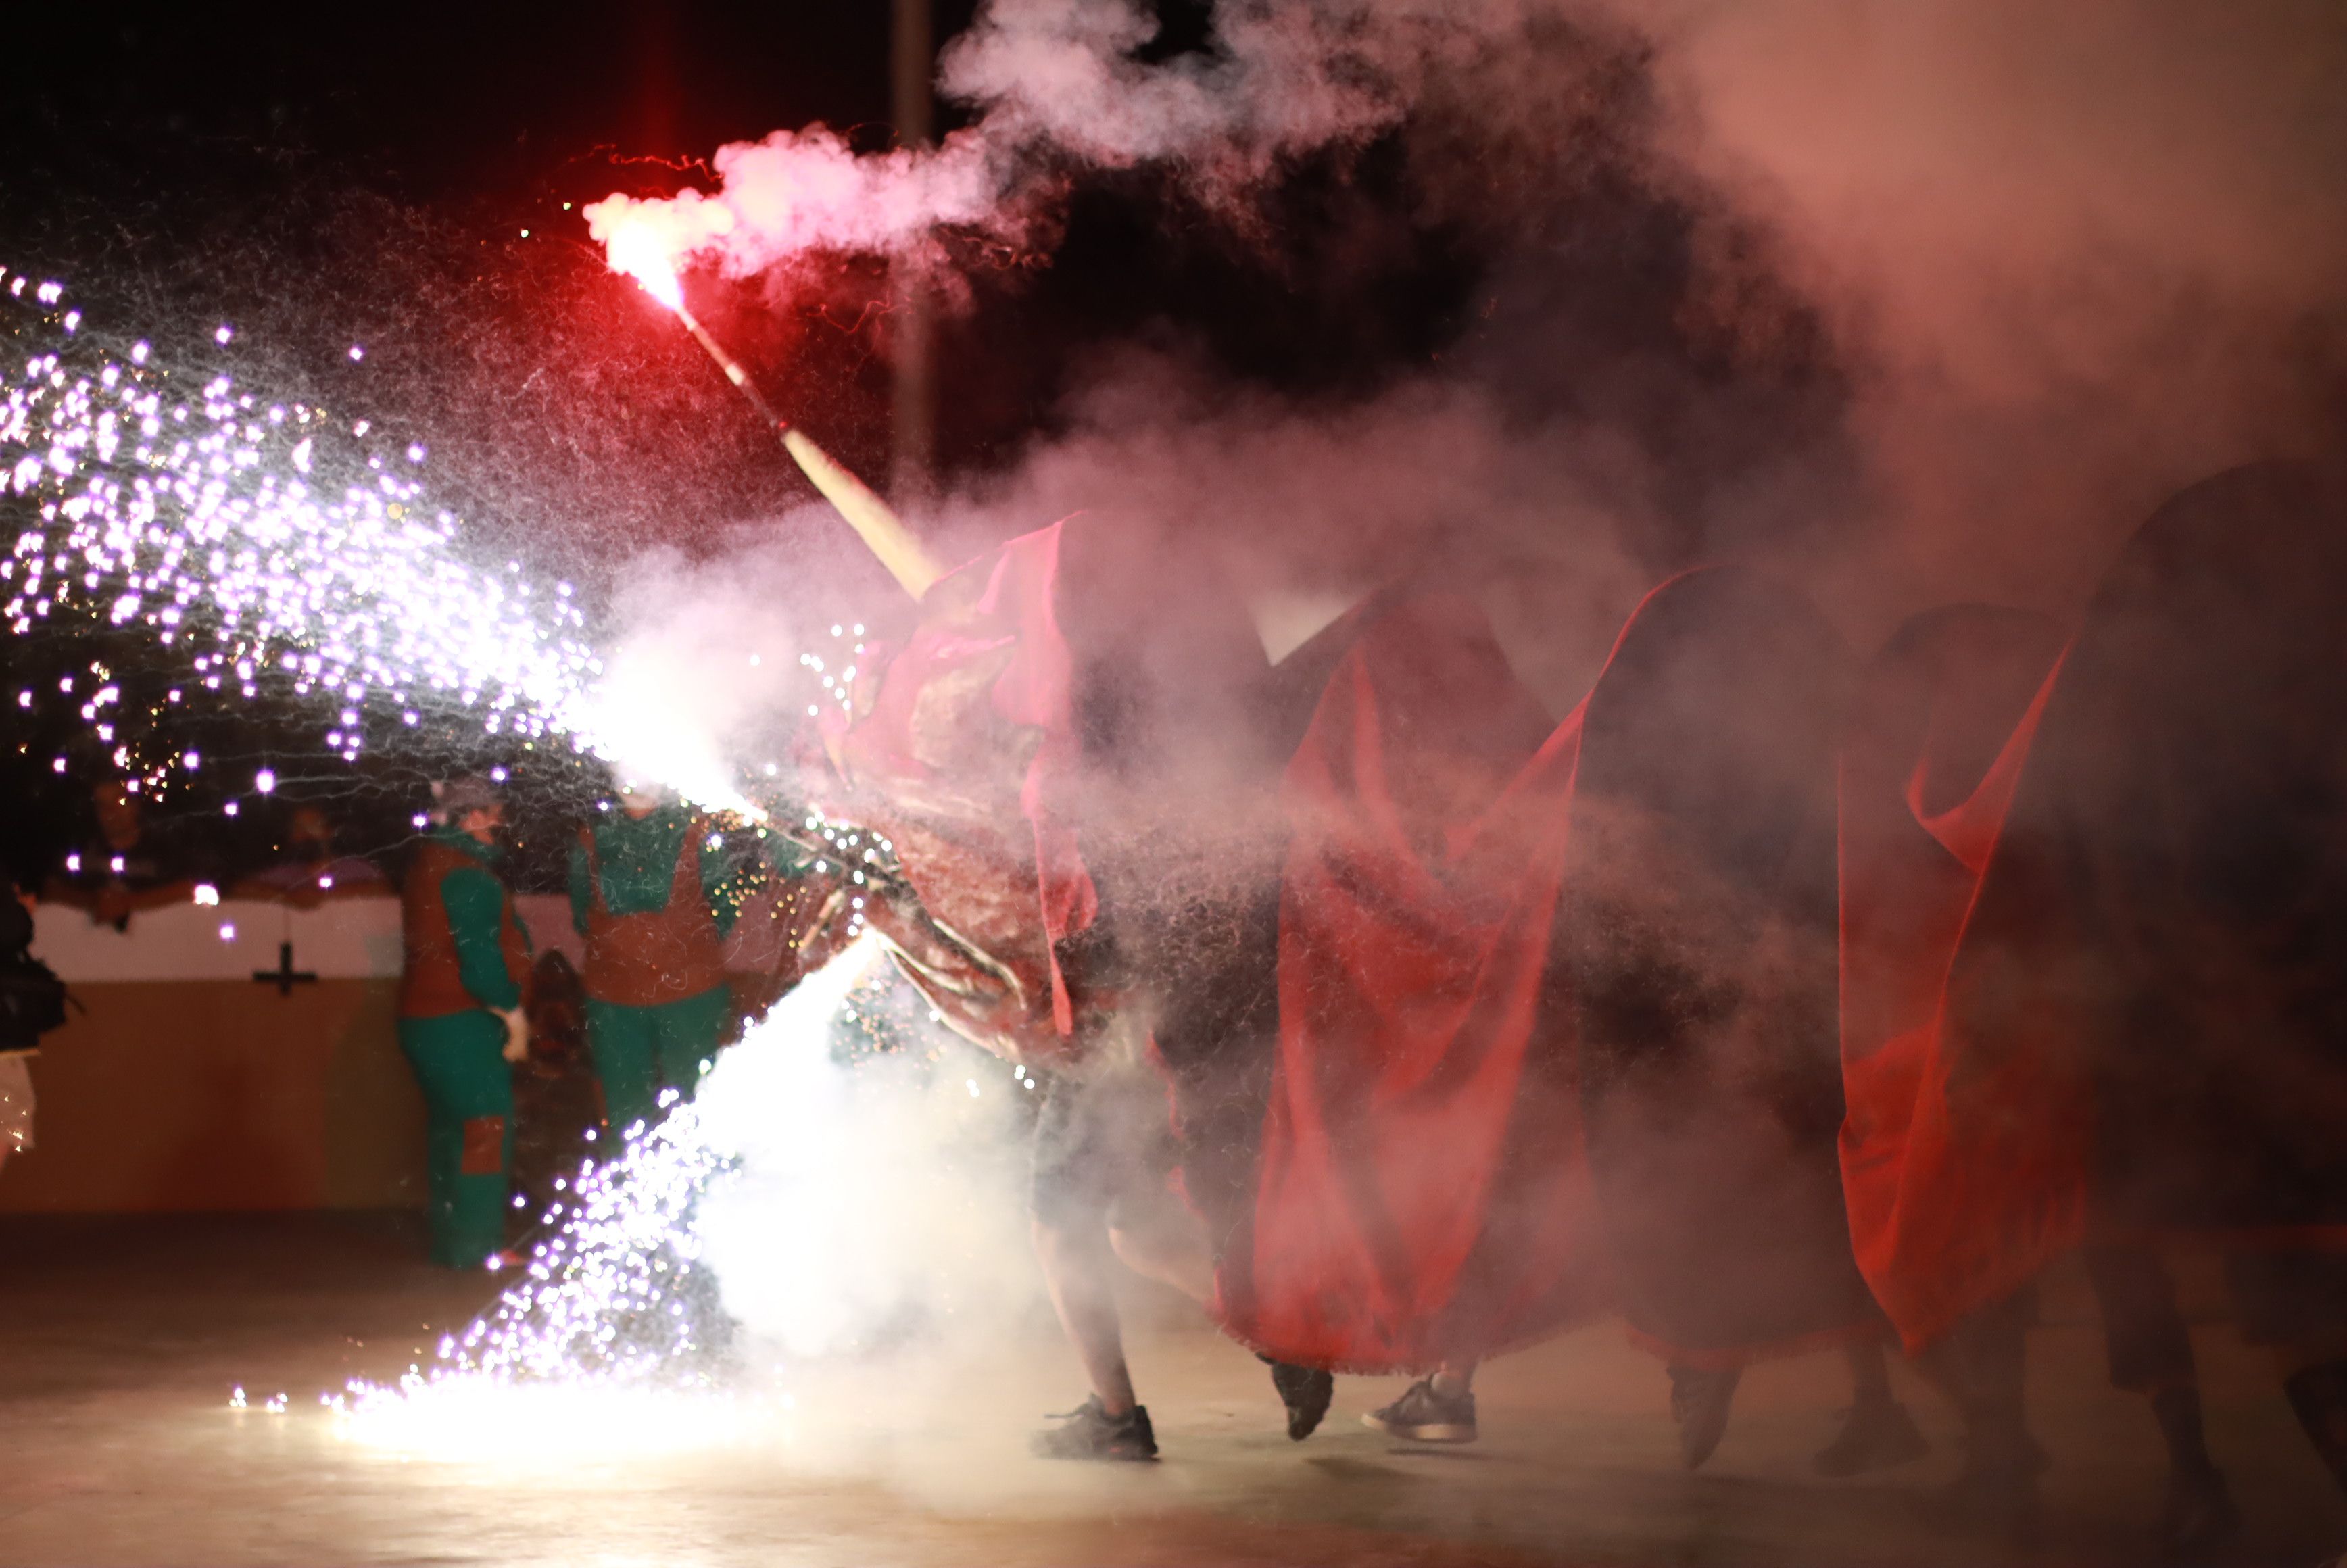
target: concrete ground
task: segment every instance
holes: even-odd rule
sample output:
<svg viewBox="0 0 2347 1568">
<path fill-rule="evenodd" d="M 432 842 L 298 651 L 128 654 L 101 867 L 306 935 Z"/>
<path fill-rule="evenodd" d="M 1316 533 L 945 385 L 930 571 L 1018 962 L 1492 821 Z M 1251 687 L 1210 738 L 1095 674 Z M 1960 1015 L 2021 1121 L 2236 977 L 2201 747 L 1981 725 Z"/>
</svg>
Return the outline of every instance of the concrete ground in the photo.
<svg viewBox="0 0 2347 1568">
<path fill-rule="evenodd" d="M 1024 1456 L 1023 1433 L 1080 1392 L 1072 1363 L 1043 1324 L 983 1359 L 834 1368 L 792 1380 L 793 1406 L 724 1439 L 689 1406 L 684 1432 L 656 1432 L 644 1411 L 588 1406 L 526 1429 L 473 1422 L 383 1447 L 317 1406 L 349 1377 L 393 1378 L 488 1299 L 488 1282 L 425 1269 L 404 1221 L 284 1215 L 267 1219 L 0 1220 L 0 1563 L 1095 1564 L 1844 1563 L 2147 1563 L 2163 1471 L 2145 1409 L 2104 1386 L 2099 1337 L 2075 1282 L 2055 1281 L 2033 1346 L 2033 1425 L 2054 1458 L 2045 1538 L 2019 1554 L 1932 1506 L 1958 1461 L 1949 1413 L 1909 1378 L 1901 1389 L 1938 1447 L 1929 1460 L 1854 1484 L 1819 1482 L 1805 1468 L 1848 1393 L 1838 1360 L 1815 1357 L 1756 1368 L 1719 1453 L 1697 1474 L 1678 1469 L 1660 1368 L 1605 1324 L 1491 1365 L 1480 1388 L 1483 1441 L 1470 1449 L 1411 1450 L 1359 1427 L 1357 1415 L 1399 1391 L 1401 1379 L 1342 1379 L 1330 1423 L 1307 1443 L 1287 1442 L 1262 1367 L 1184 1314 L 1155 1303 L 1132 1357 L 1165 1454 L 1155 1467 L 1053 1466 Z M 2263 1363 L 2212 1321 L 2198 1331 L 2213 1444 L 2252 1523 L 2239 1562 L 2311 1564 L 2347 1545 L 2347 1511 L 2296 1430 Z M 255 1406 L 281 1389 L 292 1397 L 285 1415 L 226 1407 L 237 1383 Z M 2197 1273 L 2187 1295 L 2212 1300 Z"/>
</svg>

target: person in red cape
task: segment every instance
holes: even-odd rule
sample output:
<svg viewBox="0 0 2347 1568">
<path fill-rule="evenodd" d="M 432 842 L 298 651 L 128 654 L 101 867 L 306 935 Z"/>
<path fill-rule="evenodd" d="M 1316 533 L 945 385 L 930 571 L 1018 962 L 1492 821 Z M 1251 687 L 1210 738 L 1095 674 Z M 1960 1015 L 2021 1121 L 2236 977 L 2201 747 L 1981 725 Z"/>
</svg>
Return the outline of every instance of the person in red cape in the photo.
<svg viewBox="0 0 2347 1568">
<path fill-rule="evenodd" d="M 1514 677 L 1477 608 L 1450 594 L 1425 591 L 1370 606 L 1335 668 L 1286 778 L 1290 835 L 1280 891 L 1278 1044 L 1248 1248 L 1225 1252 L 1216 1307 L 1230 1330 L 1279 1359 L 1351 1370 L 1428 1372 L 1400 1400 L 1364 1419 L 1374 1427 L 1417 1440 L 1469 1441 L 1476 1431 L 1470 1377 L 1476 1360 L 1594 1316 L 1608 1300 L 1581 1152 L 1571 1057 L 1542 986 L 1578 729 L 1555 726 Z"/>
<path fill-rule="evenodd" d="M 1839 637 L 1798 594 L 1745 569 L 1716 568 L 1686 573 L 1657 588 L 1634 615 L 1584 706 L 1556 960 L 1574 1013 L 1589 1165 L 1633 1335 L 1667 1361 L 1685 1462 L 1699 1466 L 1719 1440 L 1741 1369 L 1754 1358 L 1838 1345 L 1850 1356 L 1858 1391 L 1847 1425 L 1816 1461 L 1821 1472 L 1843 1475 L 1916 1457 L 1924 1441 L 1890 1390 L 1881 1340 L 1885 1327 L 1853 1260 L 1835 1143 L 1844 1112 L 1837 1042 L 1833 753 L 1856 671 Z"/>
<path fill-rule="evenodd" d="M 2038 1454 L 2022 1429 L 2023 1334 L 2032 1313 L 2025 1298 L 1972 1313 L 1934 1338 L 1952 1301 L 1968 1301 L 1963 1279 L 1945 1273 L 1968 1252 L 1945 1241 L 1975 1216 L 1948 1210 L 1963 1189 L 1935 1181 L 1950 1160 L 1966 1157 L 1947 1141 L 1944 1061 L 1933 1052 L 1941 989 L 2053 686 L 2065 639 L 2051 617 L 2008 607 L 1958 603 L 1921 613 L 1903 625 L 1868 668 L 1842 754 L 1840 794 L 1843 1058 L 1848 1112 L 1841 1136 L 1845 1188 L 1860 1267 L 1897 1319 L 1922 1333 L 1913 1345 L 1966 1414 L 1968 1471 L 1958 1490 L 1996 1506 L 2001 1477 L 2034 1475 Z M 2205 1444 L 2197 1366 L 2171 1279 L 2156 1247 L 2107 1238 L 2088 1243 L 2084 1256 L 2105 1324 L 2112 1383 L 2147 1397 L 2170 1457 L 2162 1538 L 2170 1556 L 2205 1556 L 2239 1528 L 2239 1513 Z"/>
<path fill-rule="evenodd" d="M 2333 471 L 2267 464 L 2229 472 L 2181 492 L 2143 527 L 2105 579 L 2056 679 L 1949 968 L 1929 1048 L 1941 1063 L 1929 1108 L 1952 1154 L 1902 1175 L 1901 1204 L 1944 1215 L 1934 1291 L 1885 1296 L 1911 1343 L 2006 1299 L 2061 1252 L 2089 1239 L 2120 1245 L 2186 1235 L 2223 1246 L 2243 1337 L 2275 1348 L 2291 1405 L 2322 1458 L 2347 1487 L 2347 489 Z M 2016 1456 L 2014 1491 L 2027 1491 L 2034 1473 Z"/>
<path fill-rule="evenodd" d="M 1084 1365 L 1093 1395 L 1036 1444 L 1050 1457 L 1146 1459 L 1156 1453 L 1153 1432 L 1131 1385 L 1114 1298 L 1112 1256 L 1202 1296 L 1212 1288 L 1214 1232 L 1185 1209 L 1171 1179 L 1178 1158 L 1165 1080 L 1151 1059 L 1153 1044 L 1206 1054 L 1215 1012 L 1179 999 L 1214 989 L 1206 976 L 1242 958 L 1249 910 L 1274 879 L 1271 747 L 1260 736 L 1266 678 L 1263 651 L 1235 604 L 1174 542 L 1108 519 L 1078 518 L 1012 540 L 936 583 L 905 646 L 870 663 L 852 720 L 832 738 L 845 793 L 835 814 L 873 829 L 884 845 L 849 900 L 957 1031 L 1027 1067 L 1041 1083 L 1031 1197 L 1037 1250 L 1060 1318 Z M 1327 1377 L 1275 1365 L 1295 1435 L 1309 1430 L 1327 1404 Z"/>
<path fill-rule="evenodd" d="M 2051 619 L 2016 609 L 1963 603 L 1929 610 L 1904 624 L 1866 670 L 1841 753 L 1839 792 L 1841 1040 L 1847 1113 L 1840 1135 L 1841 1163 L 1855 1255 L 1871 1287 L 1901 1326 L 1930 1325 L 1917 1348 L 1948 1320 L 1943 1297 L 1962 1297 L 1962 1285 L 1938 1277 L 1951 1257 L 1941 1239 L 1956 1218 L 1934 1211 L 1929 1192 L 1902 1188 L 1902 1178 L 1938 1157 L 1942 1130 L 1927 1100 L 1937 1064 L 1929 1056 L 1942 979 L 2007 807 L 2064 640 Z"/>
</svg>

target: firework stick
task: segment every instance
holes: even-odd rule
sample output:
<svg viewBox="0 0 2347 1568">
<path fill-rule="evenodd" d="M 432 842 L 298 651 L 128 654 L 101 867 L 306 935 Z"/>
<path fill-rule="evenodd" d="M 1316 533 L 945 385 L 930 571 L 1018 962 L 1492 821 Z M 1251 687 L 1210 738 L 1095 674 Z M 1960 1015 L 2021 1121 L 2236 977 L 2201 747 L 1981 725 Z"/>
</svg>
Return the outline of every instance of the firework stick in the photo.
<svg viewBox="0 0 2347 1568">
<path fill-rule="evenodd" d="M 917 602 L 944 573 L 944 569 L 876 493 L 794 425 L 778 415 L 753 385 L 744 370 L 681 303 L 671 308 L 727 377 L 776 430 L 784 447 L 808 478 Z"/>
</svg>

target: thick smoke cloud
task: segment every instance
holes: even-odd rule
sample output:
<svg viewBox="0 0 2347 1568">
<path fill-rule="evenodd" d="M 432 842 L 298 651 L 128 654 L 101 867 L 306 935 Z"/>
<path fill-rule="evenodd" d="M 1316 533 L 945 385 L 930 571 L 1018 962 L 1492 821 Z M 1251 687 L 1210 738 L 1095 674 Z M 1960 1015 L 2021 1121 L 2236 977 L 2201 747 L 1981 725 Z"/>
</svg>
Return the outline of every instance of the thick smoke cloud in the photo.
<svg viewBox="0 0 2347 1568">
<path fill-rule="evenodd" d="M 859 158 L 838 133 L 818 126 L 721 149 L 712 159 L 720 190 L 646 201 L 618 195 L 585 210 L 594 237 L 608 241 L 623 231 L 656 232 L 671 257 L 712 261 L 730 277 L 764 274 L 825 250 L 937 260 L 945 231 L 1020 247 L 1037 241 L 1073 175 L 1149 163 L 1178 163 L 1195 193 L 1228 208 L 1287 158 L 1365 138 L 1402 118 L 1424 49 L 1473 31 L 1442 22 L 1440 7 L 1362 5 L 1354 0 L 1229 5 L 1217 19 L 1217 51 L 1151 65 L 1139 57 L 1158 25 L 1135 0 L 998 0 L 942 56 L 939 83 L 946 94 L 977 110 L 974 123 L 937 146 Z"/>
<path fill-rule="evenodd" d="M 1331 390 L 1245 373 L 1198 323 L 1166 319 L 1134 341 L 1102 342 L 1043 430 L 991 468 L 955 475 L 914 520 L 956 558 L 1081 507 L 1130 516 L 1215 559 L 1253 600 L 1273 652 L 1380 579 L 1450 578 L 1481 596 L 1522 679 L 1558 713 L 1580 698 L 1638 594 L 1673 569 L 1737 558 L 1777 567 L 1819 600 L 1861 654 L 1914 610 L 1970 597 L 2073 613 L 2123 536 L 2178 484 L 2244 458 L 2337 446 L 2347 373 L 2347 27 L 2329 7 L 2279 5 L 2250 15 L 2150 0 L 2026 9 L 2002 0 L 1876 7 L 1831 0 L 1756 8 L 1664 0 L 1504 0 L 1483 5 L 1223 5 L 1208 49 L 1151 62 L 1148 26 L 1129 5 L 1003 0 L 947 56 L 940 80 L 978 118 L 937 151 L 858 158 L 825 131 L 787 132 L 720 156 L 721 190 L 667 202 L 605 204 L 597 221 L 661 223 L 677 254 L 790 290 L 796 264 L 821 251 L 866 251 L 950 268 L 973 240 L 1046 256 L 1086 182 L 1143 169 L 1298 302 L 1348 286 L 1344 266 L 1306 266 L 1280 219 L 1296 190 L 1378 192 L 1378 218 L 1356 227 L 1363 256 L 1440 235 L 1460 253 L 1467 308 L 1442 348 Z M 689 597 L 650 607 L 637 645 L 718 638 L 724 612 Z"/>
<path fill-rule="evenodd" d="M 613 595 L 612 618 L 628 631 L 609 649 L 590 696 L 589 721 L 623 779 L 657 781 L 711 805 L 739 806 L 738 782 L 772 776 L 789 752 L 793 727 L 805 710 L 805 683 L 797 662 L 808 634 L 788 611 L 796 573 L 773 550 L 697 562 L 671 548 L 640 555 Z"/>
<path fill-rule="evenodd" d="M 721 150 L 715 192 L 590 209 L 598 232 L 654 221 L 673 251 L 791 292 L 796 265 L 822 252 L 875 252 L 951 272 L 977 240 L 1048 259 L 1075 191 L 1140 168 L 1298 298 L 1345 288 L 1348 256 L 1295 251 L 1280 222 L 1296 184 L 1359 191 L 1364 157 L 1398 165 L 1355 241 L 1365 255 L 1442 235 L 1470 256 L 1469 313 L 1446 353 L 1319 395 L 1266 383 L 1178 319 L 1135 343 L 1099 343 L 1048 425 L 1008 463 L 954 477 L 917 520 L 955 557 L 1081 507 L 1136 515 L 1214 554 L 1272 620 L 1309 623 L 1386 575 L 1440 569 L 1486 598 L 1524 676 L 1558 712 L 1577 700 L 1636 594 L 1672 569 L 1753 557 L 1794 573 L 1863 649 L 1923 605 L 1973 596 L 2068 611 L 2133 524 L 2174 487 L 2229 463 L 2335 442 L 2347 394 L 2347 23 L 2314 4 L 2233 15 L 2153 0 L 2034 9 L 1947 3 L 1882 9 L 1834 0 L 1752 9 L 1667 0 L 1497 0 L 1474 7 L 1342 0 L 1218 5 L 1206 49 L 1153 57 L 1153 20 L 1128 0 L 999 0 L 946 51 L 939 83 L 974 118 L 938 148 L 861 157 L 820 126 Z M 676 621 L 692 641 L 724 619 L 699 604 Z M 636 615 L 638 645 L 661 641 L 661 617 Z"/>
<path fill-rule="evenodd" d="M 2244 458 L 2337 446 L 2347 373 L 2347 16 L 2321 3 L 2218 8 L 2159 0 L 2101 0 L 2051 7 L 1969 1 L 1884 7 L 1825 0 L 1754 8 L 1629 0 L 1622 13 L 1657 38 L 1656 67 L 1672 110 L 1669 154 L 1777 234 L 1792 280 L 1823 311 L 1855 383 L 1847 415 L 1875 486 L 1881 524 L 1850 557 L 1824 564 L 1840 592 L 1891 612 L 1974 594 L 2070 609 L 2124 534 L 2177 486 Z"/>
</svg>

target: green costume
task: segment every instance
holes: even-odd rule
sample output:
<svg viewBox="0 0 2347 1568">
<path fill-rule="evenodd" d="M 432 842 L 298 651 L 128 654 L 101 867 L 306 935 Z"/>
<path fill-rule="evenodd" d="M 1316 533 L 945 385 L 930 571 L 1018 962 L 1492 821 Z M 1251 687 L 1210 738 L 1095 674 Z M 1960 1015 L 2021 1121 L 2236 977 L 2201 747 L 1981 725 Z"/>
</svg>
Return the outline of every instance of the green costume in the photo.
<svg viewBox="0 0 2347 1568">
<path fill-rule="evenodd" d="M 511 1069 L 502 1057 L 507 1028 L 497 1012 L 520 1007 L 529 949 L 526 932 L 514 914 L 509 895 L 493 869 L 503 852 L 447 825 L 426 836 L 404 889 L 407 960 L 397 1036 L 423 1090 L 427 1110 L 428 1213 L 433 1261 L 451 1267 L 477 1267 L 502 1247 L 509 1196 L 514 1140 Z"/>
<path fill-rule="evenodd" d="M 739 912 L 743 886 L 723 846 L 706 821 L 680 807 L 663 804 L 640 819 L 614 811 L 582 832 L 569 861 L 569 890 L 575 927 L 589 943 L 584 979 L 588 1039 L 603 1091 L 607 1122 L 616 1131 L 655 1121 L 663 1088 L 689 1095 L 715 1053 L 731 1009 L 731 994 L 723 977 L 721 943 Z"/>
</svg>

